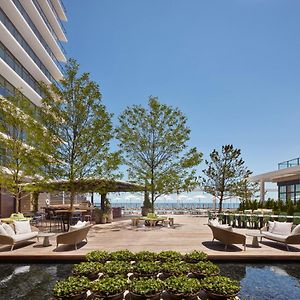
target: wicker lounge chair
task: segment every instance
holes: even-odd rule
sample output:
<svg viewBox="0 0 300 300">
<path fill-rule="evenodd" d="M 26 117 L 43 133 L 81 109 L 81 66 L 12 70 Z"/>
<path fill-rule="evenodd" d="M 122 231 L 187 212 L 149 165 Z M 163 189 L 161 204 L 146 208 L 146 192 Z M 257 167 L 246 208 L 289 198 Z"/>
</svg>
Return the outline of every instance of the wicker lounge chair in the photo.
<svg viewBox="0 0 300 300">
<path fill-rule="evenodd" d="M 219 241 L 225 245 L 225 251 L 227 251 L 227 247 L 228 245 L 237 244 L 241 244 L 244 246 L 244 250 L 246 250 L 246 236 L 242 234 L 237 233 L 230 230 L 228 230 L 228 228 L 223 227 L 215 226 L 208 224 L 208 225 L 212 231 L 213 235 L 213 237 L 212 242 L 215 239 Z"/>
<path fill-rule="evenodd" d="M 83 227 L 78 229 L 57 235 L 57 239 L 56 237 L 57 243 L 57 248 L 59 244 L 70 244 L 74 245 L 76 250 L 77 250 L 77 243 L 78 245 L 81 241 L 86 240 L 87 242 L 87 235 L 90 229 L 93 225 L 87 225 Z"/>
</svg>

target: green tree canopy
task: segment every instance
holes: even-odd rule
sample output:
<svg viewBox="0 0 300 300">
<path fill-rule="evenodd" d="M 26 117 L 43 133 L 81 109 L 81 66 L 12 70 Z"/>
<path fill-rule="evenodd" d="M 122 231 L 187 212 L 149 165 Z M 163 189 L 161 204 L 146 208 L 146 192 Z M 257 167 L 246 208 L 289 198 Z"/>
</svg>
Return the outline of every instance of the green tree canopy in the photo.
<svg viewBox="0 0 300 300">
<path fill-rule="evenodd" d="M 43 167 L 49 158 L 43 149 L 43 145 L 39 142 L 50 140 L 46 137 L 47 133 L 44 127 L 38 122 L 35 119 L 37 115 L 36 108 L 28 102 L 20 92 L 14 96 L 0 97 L 0 134 L 1 152 L 0 183 L 2 188 L 12 194 L 15 202 L 14 205 L 15 211 L 20 211 L 21 198 L 28 196 L 22 188 L 22 184 L 29 181 L 34 182 L 42 180 Z"/>
<path fill-rule="evenodd" d="M 117 129 L 117 138 L 119 139 L 121 148 L 124 152 L 124 161 L 128 168 L 128 174 L 130 178 L 137 181 L 141 184 L 145 184 L 151 196 L 152 210 L 154 210 L 154 203 L 157 198 L 162 195 L 177 192 L 190 191 L 198 185 L 198 181 L 195 168 L 202 160 L 202 153 L 198 152 L 196 148 L 188 149 L 187 142 L 190 136 L 190 129 L 186 126 L 187 119 L 179 109 L 159 103 L 157 97 L 149 97 L 148 109 L 138 105 L 126 108 L 124 112 L 119 116 L 119 126 Z"/>
<path fill-rule="evenodd" d="M 75 60 L 71 59 L 66 66 L 66 73 L 64 79 L 60 81 L 60 85 L 53 84 L 50 88 L 45 86 L 44 88 L 46 96 L 43 100 L 43 106 L 45 119 L 44 121 L 49 131 L 56 136 L 55 148 L 52 155 L 55 159 L 56 163 L 52 163 L 49 173 L 55 178 L 70 180 L 71 183 L 77 179 L 88 178 L 93 176 L 111 178 L 116 175 L 116 171 L 120 162 L 119 152 L 110 153 L 110 141 L 113 137 L 113 129 L 111 119 L 112 115 L 107 111 L 101 100 L 101 95 L 98 84 L 91 81 L 89 73 L 85 73 L 79 74 L 79 65 Z M 71 209 L 73 205 L 75 190 L 71 188 L 70 193 Z"/>
<path fill-rule="evenodd" d="M 206 167 L 203 171 L 206 176 L 202 178 L 202 186 L 205 192 L 209 193 L 215 197 L 219 200 L 219 212 L 223 211 L 222 210 L 222 206 L 223 200 L 233 197 L 239 197 L 244 189 L 247 178 L 253 173 L 246 168 L 243 160 L 241 157 L 241 149 L 236 149 L 231 145 L 223 145 L 220 154 L 215 148 L 210 154 L 210 161 L 205 160 Z"/>
</svg>

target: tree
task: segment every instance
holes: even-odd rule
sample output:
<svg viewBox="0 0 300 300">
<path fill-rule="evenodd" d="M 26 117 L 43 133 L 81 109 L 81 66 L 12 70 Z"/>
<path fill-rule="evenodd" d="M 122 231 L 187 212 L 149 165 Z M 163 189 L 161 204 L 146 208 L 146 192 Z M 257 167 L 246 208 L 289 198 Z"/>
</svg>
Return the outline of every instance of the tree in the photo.
<svg viewBox="0 0 300 300">
<path fill-rule="evenodd" d="M 44 165 L 49 158 L 42 149 L 41 140 L 47 141 L 45 129 L 35 118 L 38 117 L 34 107 L 30 103 L 20 92 L 14 96 L 9 96 L 5 98 L 0 97 L 0 140 L 2 151 L 2 158 L 0 172 L 0 183 L 2 188 L 12 194 L 14 201 L 14 209 L 16 212 L 20 211 L 21 199 L 29 195 L 23 188 L 23 184 L 28 181 L 35 182 L 43 180 L 41 176 Z"/>
<path fill-rule="evenodd" d="M 118 152 L 110 153 L 110 141 L 113 137 L 113 129 L 111 121 L 112 115 L 107 112 L 105 107 L 102 103 L 98 84 L 90 80 L 89 73 L 78 74 L 79 70 L 79 65 L 74 59 L 70 59 L 66 66 L 66 74 L 64 79 L 60 81 L 60 86 L 53 84 L 50 87 L 44 86 L 45 96 L 43 100 L 44 120 L 48 130 L 56 137 L 58 141 L 55 145 L 52 155 L 55 160 L 48 172 L 53 178 L 65 179 L 70 182 L 70 209 L 73 209 L 75 190 L 72 186 L 75 179 L 80 179 L 97 176 L 98 177 L 113 177 L 119 174 L 115 173 L 121 160 Z"/>
<path fill-rule="evenodd" d="M 220 153 L 215 149 L 210 153 L 210 157 L 211 161 L 205 160 L 206 167 L 203 171 L 206 176 L 202 178 L 202 184 L 204 191 L 211 194 L 219 200 L 219 212 L 223 211 L 222 210 L 222 206 L 223 200 L 236 196 L 236 197 L 241 196 L 242 191 L 245 190 L 245 183 L 248 179 L 248 177 L 253 173 L 247 169 L 244 165 L 244 160 L 240 157 L 241 153 L 241 149 L 236 149 L 231 145 L 223 145 Z M 247 189 L 247 194 L 249 191 Z"/>
<path fill-rule="evenodd" d="M 242 180 L 238 186 L 236 192 L 236 196 L 242 200 L 240 201 L 245 203 L 251 200 L 259 190 L 259 184 L 256 182 L 252 182 L 247 179 L 249 178 L 246 178 Z"/>
<path fill-rule="evenodd" d="M 188 149 L 187 142 L 190 136 L 190 130 L 186 125 L 187 119 L 178 108 L 174 108 L 160 103 L 156 97 L 149 97 L 148 109 L 138 105 L 134 105 L 131 107 L 127 107 L 119 117 L 119 126 L 117 129 L 117 137 L 120 142 L 120 146 L 124 153 L 124 161 L 128 168 L 128 174 L 129 178 L 137 181 L 141 184 L 146 183 L 146 187 L 149 192 L 152 206 L 152 211 L 154 211 L 154 204 L 157 198 L 162 195 L 176 192 L 189 191 L 195 188 L 198 184 L 195 167 L 201 162 L 202 154 L 195 148 Z"/>
</svg>

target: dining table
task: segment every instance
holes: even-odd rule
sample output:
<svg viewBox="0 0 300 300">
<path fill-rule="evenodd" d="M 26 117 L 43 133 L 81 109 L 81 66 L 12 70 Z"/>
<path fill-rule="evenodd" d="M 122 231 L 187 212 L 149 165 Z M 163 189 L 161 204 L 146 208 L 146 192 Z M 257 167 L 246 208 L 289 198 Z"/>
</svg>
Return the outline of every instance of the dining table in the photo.
<svg viewBox="0 0 300 300">
<path fill-rule="evenodd" d="M 81 214 L 85 212 L 87 212 L 87 210 L 83 209 L 67 210 L 69 209 L 58 209 L 54 211 L 57 216 L 61 216 L 62 226 L 64 232 L 69 231 L 70 225 L 72 225 L 71 222 L 73 219 L 74 215 Z"/>
</svg>

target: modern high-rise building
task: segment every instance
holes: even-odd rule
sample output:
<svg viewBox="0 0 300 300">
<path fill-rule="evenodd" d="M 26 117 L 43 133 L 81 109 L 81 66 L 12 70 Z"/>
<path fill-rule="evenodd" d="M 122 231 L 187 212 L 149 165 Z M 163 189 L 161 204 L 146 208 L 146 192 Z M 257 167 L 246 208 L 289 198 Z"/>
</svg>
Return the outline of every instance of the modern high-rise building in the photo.
<svg viewBox="0 0 300 300">
<path fill-rule="evenodd" d="M 67 42 L 66 33 L 62 22 L 67 21 L 65 9 L 61 0 L 0 0 L 0 97 L 14 96 L 17 91 L 21 92 L 22 100 L 27 101 L 32 108 L 38 108 L 41 104 L 43 93 L 39 85 L 41 81 L 48 84 L 58 81 L 63 78 L 63 65 L 66 60 L 66 55 L 61 42 Z M 12 201 L 7 201 L 9 196 L 2 193 L 0 195 L 0 210 L 2 215 L 11 210 Z M 1 156 L 4 150 L 0 144 L 0 162 L 2 161 Z"/>
</svg>

